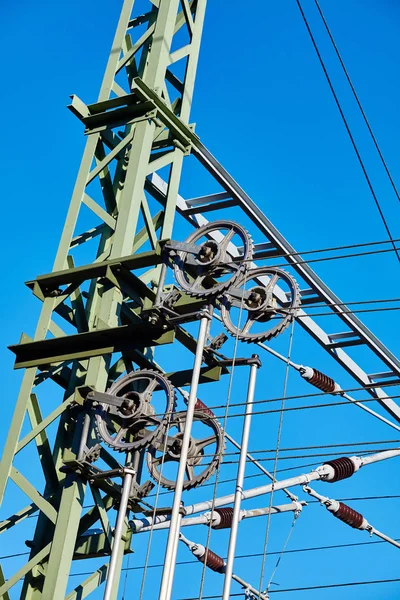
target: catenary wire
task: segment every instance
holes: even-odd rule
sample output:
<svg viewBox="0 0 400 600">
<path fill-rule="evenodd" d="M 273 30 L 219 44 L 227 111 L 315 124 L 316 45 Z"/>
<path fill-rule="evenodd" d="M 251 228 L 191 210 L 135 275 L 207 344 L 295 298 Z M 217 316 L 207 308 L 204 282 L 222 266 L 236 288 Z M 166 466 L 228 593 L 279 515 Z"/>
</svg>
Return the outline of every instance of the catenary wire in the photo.
<svg viewBox="0 0 400 600">
<path fill-rule="evenodd" d="M 337 95 L 316 41 L 312 32 L 306 16 L 303 10 L 300 0 L 296 0 L 296 2 L 307 30 L 313 46 L 318 58 L 328 84 L 336 104 L 354 150 L 369 188 L 382 221 L 399 262 L 400 262 L 400 256 L 394 242 L 394 238 L 393 237 L 379 201 L 358 148 L 347 120 L 344 114 L 341 104 Z"/>
<path fill-rule="evenodd" d="M 307 586 L 295 588 L 289 588 L 278 590 L 270 590 L 269 594 L 282 593 L 301 591 L 308 591 L 344 587 L 348 587 L 362 585 L 368 585 L 389 583 L 400 582 L 400 578 L 395 579 L 384 579 L 367 581 L 353 582 L 337 583 L 325 585 L 311 586 Z M 221 595 L 211 595 L 207 596 L 203 596 L 203 600 L 208 600 L 219 599 Z M 239 593 L 235 593 L 231 594 L 231 597 L 243 597 L 243 592 Z M 198 600 L 194 597 L 188 597 L 186 598 L 180 598 L 176 600 Z"/>
<path fill-rule="evenodd" d="M 315 0 L 315 4 L 317 8 L 334 49 L 350 87 L 371 137 L 390 182 L 398 201 L 400 201 L 400 196 L 396 185 L 390 171 L 368 119 L 366 114 L 344 62 L 329 26 L 321 8 L 318 0 Z"/>
<path fill-rule="evenodd" d="M 304 405 L 304 406 L 284 408 L 284 411 L 294 411 L 304 409 L 308 409 L 321 408 L 335 406 L 353 406 L 354 403 L 347 401 L 337 402 L 309 405 Z M 264 404 L 277 402 L 281 398 L 272 399 L 256 400 L 248 404 Z M 377 402 L 379 398 L 368 398 L 366 399 L 357 399 L 356 402 L 362 404 L 373 402 Z M 280 412 L 280 409 L 274 409 L 266 411 L 258 411 L 252 414 L 267 414 Z M 152 417 L 168 415 L 174 415 L 174 412 L 168 412 L 164 413 L 155 413 Z M 246 413 L 236 413 L 227 416 L 227 418 L 233 418 L 242 416 Z M 400 397 L 400 393 L 399 395 L 385 396 L 385 399 L 395 399 Z M 342 397 L 342 393 L 330 394 L 326 392 L 320 395 L 332 395 Z M 298 396 L 290 397 L 287 399 L 293 399 L 298 398 L 307 397 L 310 395 L 300 395 Z M 223 419 L 223 415 L 215 415 L 209 419 L 214 418 L 218 420 Z M 246 403 L 235 403 L 230 406 L 242 406 Z M 224 405 L 222 406 L 212 407 L 213 410 L 226 407 Z M 395 383 L 392 385 L 399 385 L 399 383 Z M 321 394 L 314 394 L 317 396 Z"/>
<path fill-rule="evenodd" d="M 391 244 L 391 240 L 383 240 L 381 241 L 376 241 L 360 243 L 344 245 L 314 249 L 309 250 L 297 251 L 282 253 L 275 255 L 270 258 L 283 258 L 296 256 L 309 254 L 313 254 L 325 252 L 331 252 L 341 250 L 353 249 L 378 245 Z M 245 259 L 240 262 L 244 262 L 253 260 L 263 260 L 267 258 L 257 258 L 257 256 L 252 259 Z M 400 242 L 400 238 L 396 238 L 392 241 L 396 243 Z M 393 251 L 392 247 L 389 251 Z"/>
<path fill-rule="evenodd" d="M 160 493 L 161 486 L 158 480 L 157 490 L 155 496 L 155 500 L 152 515 L 152 520 L 151 525 L 150 532 L 147 545 L 145 559 L 145 564 L 143 569 L 139 599 L 142 600 L 144 591 L 148 567 L 148 563 L 150 556 L 151 547 L 154 530 L 155 517 L 158 505 L 158 501 Z M 160 479 L 161 479 L 163 471 L 166 454 L 167 443 L 171 422 L 172 414 L 171 412 L 168 418 L 165 440 L 164 443 L 163 454 L 160 469 Z"/>
<path fill-rule="evenodd" d="M 335 260 L 368 256 L 391 252 L 395 252 L 398 257 L 400 248 L 394 244 L 394 248 L 383 249 L 365 252 L 361 252 L 328 257 L 315 258 L 306 260 L 303 259 L 290 262 L 290 266 L 294 266 Z M 244 259 L 240 262 L 251 262 L 251 263 L 262 260 L 274 260 L 277 258 L 295 256 L 300 256 L 300 253 L 296 252 L 273 256 L 274 257 L 258 257 L 256 256 L 251 259 Z M 288 263 L 272 264 L 271 267 L 287 267 Z M 386 243 L 390 243 L 388 240 Z"/>
<path fill-rule="evenodd" d="M 357 542 L 351 543 L 330 545 L 315 547 L 293 549 L 285 550 L 283 554 L 290 554 L 319 551 L 339 549 L 362 546 L 369 546 L 386 543 L 384 540 L 372 540 L 367 542 Z M 235 558 L 237 559 L 258 558 L 263 555 L 260 553 L 250 553 L 252 554 L 238 555 Z M 184 566 L 192 564 L 198 564 L 198 560 L 189 560 L 185 561 L 180 561 L 176 563 L 179 566 Z M 71 576 L 87 576 L 93 574 L 90 572 L 71 573 Z M 158 564 L 149 565 L 149 568 L 160 568 L 164 566 L 162 562 Z M 267 553 L 269 556 L 280 555 L 282 551 L 275 551 Z M 129 570 L 139 570 L 143 569 L 143 565 L 137 565 L 139 566 L 130 567 Z M 396 538 L 395 541 L 400 541 L 400 538 Z M 128 569 L 124 568 L 123 571 Z"/>
<path fill-rule="evenodd" d="M 329 394 L 326 392 L 317 392 L 315 393 L 303 394 L 288 396 L 285 400 L 294 400 L 306 398 L 310 398 L 322 396 L 333 395 L 342 396 L 338 393 L 334 394 Z M 265 404 L 277 402 L 282 400 L 281 396 L 270 399 L 266 399 L 254 400 L 251 404 Z M 361 387 L 357 388 L 351 388 L 340 391 L 344 393 L 358 391 L 365 391 L 365 387 Z M 207 406 L 211 410 L 217 410 L 225 407 L 223 405 L 217 405 L 213 406 Z M 386 399 L 395 399 L 400 397 L 400 394 L 397 394 L 389 396 L 385 396 Z M 363 400 L 364 399 L 356 400 L 359 402 L 374 401 L 378 400 L 374 398 L 368 398 Z M 231 407 L 243 406 L 246 404 L 243 402 L 236 403 L 232 403 Z M 399 385 L 399 382 L 393 382 L 389 385 Z M 375 384 L 370 387 L 379 387 L 380 384 Z"/>
</svg>

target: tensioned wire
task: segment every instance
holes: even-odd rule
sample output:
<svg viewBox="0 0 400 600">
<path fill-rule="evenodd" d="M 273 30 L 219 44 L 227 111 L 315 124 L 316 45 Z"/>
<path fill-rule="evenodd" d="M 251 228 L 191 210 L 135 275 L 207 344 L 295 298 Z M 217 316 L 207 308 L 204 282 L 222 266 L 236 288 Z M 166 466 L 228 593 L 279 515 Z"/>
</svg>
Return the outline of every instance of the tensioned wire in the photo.
<svg viewBox="0 0 400 600">
<path fill-rule="evenodd" d="M 267 410 L 254 411 L 252 414 L 257 415 L 261 415 L 279 413 L 283 410 L 283 412 L 290 412 L 302 410 L 308 410 L 324 408 L 328 408 L 338 406 L 354 406 L 354 403 L 347 400 L 340 402 L 334 402 L 311 405 L 304 405 L 293 407 L 289 407 Z M 238 413 L 227 415 L 226 419 L 231 419 L 240 417 L 246 415 L 245 411 L 240 413 Z M 378 400 L 374 398 L 368 398 L 370 399 L 358 400 L 356 401 L 360 404 L 364 404 L 372 402 L 377 402 Z M 206 418 L 219 420 L 223 419 L 225 420 L 224 415 L 215 415 L 215 413 L 213 417 L 208 417 Z M 257 401 L 266 403 L 271 402 L 270 400 Z M 393 396 L 391 397 L 395 398 L 398 396 Z"/>
<path fill-rule="evenodd" d="M 291 549 L 284 551 L 283 554 L 292 554 L 316 551 L 320 551 L 346 548 L 362 546 L 371 546 L 377 544 L 388 543 L 384 540 L 372 540 L 365 542 L 355 542 L 351 543 L 330 545 L 315 547 Z M 252 554 L 238 555 L 234 558 L 238 560 L 244 559 L 259 558 L 263 553 L 250 553 Z M 192 564 L 197 564 L 198 560 L 189 560 L 183 561 L 176 562 L 177 566 L 184 566 Z M 85 572 L 81 573 L 73 573 L 69 576 L 87 576 L 93 574 L 90 572 Z M 162 562 L 158 564 L 149 565 L 149 568 L 160 568 L 164 566 Z M 280 555 L 283 551 L 274 551 L 268 553 L 268 556 Z M 130 567 L 129 570 L 141 570 L 144 565 L 139 565 L 134 567 Z M 10 555 L 1 557 L 0 558 L 1 559 L 9 558 L 20 555 Z M 395 538 L 395 541 L 400 541 L 400 538 Z M 320 504 L 317 500 L 314 502 Z M 29 554 L 28 552 L 23 555 Z M 128 569 L 124 568 L 123 571 Z"/>
<path fill-rule="evenodd" d="M 271 267 L 283 267 L 300 265 L 305 264 L 351 258 L 381 254 L 391 252 L 396 252 L 397 257 L 400 249 L 395 244 L 393 248 L 375 250 L 373 251 L 361 252 L 327 257 L 315 258 L 304 260 L 300 257 L 300 252 L 296 252 L 279 255 L 268 257 L 255 257 L 251 259 L 244 259 L 240 262 L 246 262 L 250 263 L 262 260 L 273 260 L 283 257 L 297 256 L 301 258 L 300 260 L 278 264 L 268 265 Z M 321 250 L 318 252 L 322 252 L 325 250 Z M 388 240 L 386 243 L 390 243 Z"/>
<path fill-rule="evenodd" d="M 365 391 L 365 387 L 352 388 L 344 389 L 339 393 L 317 392 L 315 393 L 287 396 L 285 402 L 289 400 L 295 400 L 305 398 L 310 398 L 322 396 L 340 396 L 344 393 L 359 391 Z M 274 403 L 282 400 L 282 397 L 277 397 L 270 399 L 265 399 L 255 400 L 248 403 L 253 405 L 260 404 L 265 404 Z M 379 398 L 368 398 L 364 399 L 357 399 L 357 402 L 363 403 L 370 402 L 375 402 L 379 400 Z M 225 409 L 225 404 L 206 407 L 210 410 Z M 234 407 L 245 406 L 246 402 L 239 402 L 235 403 L 231 403 L 230 408 Z M 383 399 L 396 399 L 400 397 L 400 393 L 395 395 L 387 396 Z M 385 387 L 398 386 L 400 382 L 393 382 L 385 384 Z M 162 416 L 168 413 L 161 413 L 153 415 L 153 417 Z M 373 384 L 369 387 L 379 387 L 383 384 Z M 350 406 L 353 404 L 349 401 L 344 403 Z M 311 405 L 314 406 L 326 406 L 326 404 L 320 405 Z M 285 410 L 290 410 L 286 408 Z M 176 414 L 172 412 L 171 414 Z"/>
<path fill-rule="evenodd" d="M 244 295 L 246 287 L 246 283 L 244 283 L 242 293 L 239 310 L 238 320 L 234 346 L 232 366 L 231 368 L 228 387 L 227 398 L 225 409 L 223 424 L 222 425 L 223 431 L 226 431 L 227 420 L 229 409 L 235 369 L 235 365 L 239 341 L 239 328 L 242 316 Z M 207 537 L 202 572 L 199 594 L 199 600 L 201 600 L 204 587 L 207 564 L 207 559 L 209 550 L 209 546 L 211 538 L 212 524 L 211 518 L 208 526 Z M 211 511 L 212 515 L 216 504 L 215 503 L 219 479 L 221 462 L 220 461 L 217 469 L 214 484 Z M 220 459 L 222 456 L 224 446 L 222 446 L 220 450 Z"/>
<path fill-rule="evenodd" d="M 154 530 L 154 523 L 157 510 L 161 486 L 161 480 L 165 459 L 168 440 L 168 436 L 171 422 L 172 415 L 173 413 L 171 412 L 168 418 L 163 450 L 163 452 L 160 469 L 160 479 L 158 482 L 154 505 L 152 513 L 152 521 L 149 534 L 143 571 L 140 592 L 139 600 L 142 600 L 144 591 L 145 584 L 147 573 L 152 541 Z"/>
<path fill-rule="evenodd" d="M 367 581 L 351 582 L 339 583 L 324 585 L 313 586 L 309 586 L 294 588 L 289 588 L 278 590 L 271 590 L 270 593 L 283 593 L 301 591 L 307 591 L 345 587 L 355 586 L 362 585 L 368 585 L 389 583 L 400 582 L 400 577 L 395 579 L 384 579 Z M 210 596 L 205 596 L 203 600 L 209 600 L 218 599 L 221 597 L 217 595 L 208 595 Z M 243 592 L 231 594 L 231 597 L 243 597 Z M 185 598 L 180 598 L 176 600 L 197 600 L 197 598 L 191 597 Z"/>
<path fill-rule="evenodd" d="M 368 186 L 382 221 L 399 262 L 400 262 L 400 256 L 394 242 L 394 238 L 393 237 L 372 183 L 351 130 L 332 82 L 314 36 L 312 32 L 306 16 L 303 10 L 300 0 L 296 0 L 297 4 L 311 41 L 323 71 L 329 87 L 338 109 L 342 120 L 359 163 Z"/>
<path fill-rule="evenodd" d="M 346 78 L 349 84 L 351 90 L 359 108 L 363 118 L 382 163 L 398 201 L 400 201 L 400 196 L 397 188 L 388 166 L 385 160 L 377 140 L 370 124 L 356 90 L 338 48 L 319 3 L 318 0 L 315 0 L 315 4 L 317 8 L 332 44 Z"/>
<path fill-rule="evenodd" d="M 293 320 L 292 322 L 288 348 L 287 359 L 284 380 L 283 393 L 281 403 L 279 421 L 277 435 L 277 440 L 274 461 L 272 483 L 271 491 L 269 501 L 269 509 L 266 528 L 262 562 L 259 585 L 259 592 L 262 593 L 265 568 L 271 521 L 271 510 L 273 503 L 279 453 L 283 423 L 285 399 L 286 398 L 288 381 L 290 369 L 291 354 L 293 345 L 294 327 L 295 321 Z M 295 520 L 294 519 L 287 542 L 289 541 Z"/>
</svg>

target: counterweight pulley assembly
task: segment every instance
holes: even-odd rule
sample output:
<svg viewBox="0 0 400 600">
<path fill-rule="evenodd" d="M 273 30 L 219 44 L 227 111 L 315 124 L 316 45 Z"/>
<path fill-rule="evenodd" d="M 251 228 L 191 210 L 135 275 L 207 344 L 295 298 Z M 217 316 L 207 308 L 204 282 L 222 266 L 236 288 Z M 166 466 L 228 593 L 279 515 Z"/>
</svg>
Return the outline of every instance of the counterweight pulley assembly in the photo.
<svg viewBox="0 0 400 600">
<path fill-rule="evenodd" d="M 174 387 L 168 378 L 158 370 L 144 369 L 129 372 L 115 380 L 105 392 L 91 391 L 87 394 L 85 423 L 93 422 L 98 445 L 90 441 L 89 426 L 84 427 L 81 447 L 86 449 L 81 457 L 82 464 L 91 465 L 102 454 L 95 448 L 103 443 L 111 449 L 130 456 L 134 453 L 145 452 L 148 473 L 156 483 L 175 493 L 174 503 L 170 517 L 166 562 L 172 565 L 176 553 L 181 517 L 178 510 L 183 492 L 201 485 L 215 473 L 222 461 L 225 448 L 225 434 L 221 425 L 210 409 L 196 395 L 207 332 L 215 310 L 220 310 L 222 323 L 231 335 L 241 341 L 250 343 L 268 340 L 283 332 L 295 317 L 300 303 L 299 287 L 293 277 L 281 269 L 269 267 L 253 268 L 253 241 L 244 227 L 231 221 L 218 221 L 200 227 L 183 242 L 168 241 L 164 246 L 165 255 L 156 301 L 158 316 L 150 315 L 149 326 L 157 322 L 160 316 L 167 324 L 174 313 L 175 292 L 162 293 L 168 265 L 172 266 L 176 281 L 182 293 L 205 302 L 207 306 L 197 316 L 200 320 L 200 329 L 190 391 L 186 411 L 176 411 L 176 397 Z M 215 529 L 232 528 L 228 559 L 223 571 L 225 575 L 224 599 L 228 597 L 231 579 L 238 579 L 232 572 L 232 562 L 235 549 L 237 525 L 246 512 L 240 511 L 240 493 L 233 507 L 217 509 Z M 242 487 L 256 373 L 261 364 L 259 358 L 255 355 L 249 359 L 241 359 L 241 363 L 250 365 L 248 398 L 249 406 L 243 432 L 241 465 L 237 483 L 238 489 Z M 149 481 L 140 487 L 134 485 L 134 471 L 127 469 L 124 480 L 124 503 L 120 508 L 124 513 L 130 501 L 135 501 L 138 507 L 152 487 Z M 164 568 L 160 600 L 170 600 L 173 575 Z M 209 550 L 207 564 L 214 569 L 214 554 Z M 113 545 L 112 565 L 117 560 L 118 544 Z M 99 473 L 86 466 L 88 477 L 98 477 Z M 237 311 L 241 312 L 242 320 L 237 320 Z M 255 589 L 246 585 L 247 592 Z"/>
</svg>

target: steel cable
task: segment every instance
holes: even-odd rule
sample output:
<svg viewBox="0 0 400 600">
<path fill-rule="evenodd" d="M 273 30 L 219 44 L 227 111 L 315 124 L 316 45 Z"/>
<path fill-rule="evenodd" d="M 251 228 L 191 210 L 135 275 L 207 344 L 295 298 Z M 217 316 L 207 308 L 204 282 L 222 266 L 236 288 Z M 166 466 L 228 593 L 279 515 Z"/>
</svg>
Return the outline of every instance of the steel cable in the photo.
<svg viewBox="0 0 400 600">
<path fill-rule="evenodd" d="M 239 310 L 237 330 L 235 338 L 234 349 L 233 353 L 232 366 L 229 379 L 226 405 L 225 408 L 224 418 L 222 427 L 224 432 L 226 429 L 227 421 L 230 403 L 236 359 L 239 340 L 239 328 L 241 321 L 243 311 L 244 297 L 246 286 L 244 283 L 243 287 Z M 208 526 L 207 537 L 203 564 L 201 581 L 198 600 L 202 600 L 202 595 L 204 586 L 206 569 L 207 567 L 207 559 L 211 537 L 212 523 L 211 518 Z M 217 470 L 214 484 L 211 510 L 211 514 L 213 514 L 219 479 L 221 461 L 219 465 Z M 220 453 L 222 456 L 223 447 L 221 447 Z"/>
<path fill-rule="evenodd" d="M 300 0 L 295 0 L 299 9 L 310 38 L 315 51 L 334 99 L 354 150 L 369 188 L 382 221 L 399 262 L 400 262 L 400 256 L 396 247 L 388 224 L 381 207 L 368 173 L 361 156 L 347 120 L 345 116 L 341 105 L 321 54 L 301 4 Z"/>
<path fill-rule="evenodd" d="M 339 61 L 350 87 L 361 113 L 382 163 L 398 201 L 400 201 L 400 196 L 397 187 L 391 174 L 388 166 L 384 158 L 377 140 L 367 117 L 349 74 L 338 48 L 319 3 L 318 0 L 314 1 L 320 15 Z"/>
<path fill-rule="evenodd" d="M 269 509 L 265 537 L 261 570 L 259 587 L 259 591 L 262 593 L 268 543 L 271 519 L 271 510 L 273 502 L 275 481 L 276 479 L 277 468 L 279 453 L 283 423 L 284 409 L 286 395 L 290 368 L 291 353 L 292 349 L 294 332 L 294 325 L 295 321 L 292 321 L 291 331 L 290 334 L 284 382 L 283 393 L 280 410 L 279 422 L 277 436 L 277 441 L 275 453 L 273 473 L 271 493 L 270 492 Z"/>
</svg>

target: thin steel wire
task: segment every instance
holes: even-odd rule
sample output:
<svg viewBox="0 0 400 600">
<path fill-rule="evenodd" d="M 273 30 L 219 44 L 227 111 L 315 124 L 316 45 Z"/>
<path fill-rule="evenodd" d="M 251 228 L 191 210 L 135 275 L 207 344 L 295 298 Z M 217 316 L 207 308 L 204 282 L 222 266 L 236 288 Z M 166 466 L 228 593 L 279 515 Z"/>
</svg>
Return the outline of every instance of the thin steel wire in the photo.
<svg viewBox="0 0 400 600">
<path fill-rule="evenodd" d="M 142 600 L 143 596 L 144 590 L 148 567 L 148 563 L 150 555 L 152 541 L 154 530 L 154 521 L 156 514 L 160 492 L 161 486 L 160 481 L 158 481 L 157 489 L 155 497 L 154 507 L 152 513 L 152 520 L 147 546 L 145 559 L 145 563 L 143 569 L 139 600 Z M 163 450 L 163 454 L 160 469 L 160 478 L 162 477 L 162 473 L 164 465 L 167 445 L 168 441 L 168 436 L 172 414 L 171 412 L 168 419 L 167 426 Z"/>
<path fill-rule="evenodd" d="M 397 258 L 400 263 L 400 256 L 394 242 L 394 238 L 393 237 L 379 201 L 356 143 L 336 92 L 319 49 L 316 41 L 312 32 L 306 16 L 303 10 L 300 0 L 296 0 L 296 2 L 307 30 L 313 46 L 318 58 L 328 84 L 340 114 L 355 153 L 370 191 L 382 221 L 397 257 Z"/>
<path fill-rule="evenodd" d="M 383 249 L 371 251 L 347 254 L 336 256 L 326 257 L 304 260 L 288 261 L 290 266 L 314 263 L 319 262 L 329 261 L 367 256 L 392 252 L 396 252 L 396 255 L 399 256 L 398 252 L 400 248 L 393 244 L 393 248 Z M 269 257 L 258 257 L 256 256 L 251 259 L 243 259 L 243 262 L 256 262 L 262 260 L 274 260 L 281 257 L 299 256 L 301 259 L 300 253 L 294 252 L 296 253 L 290 253 Z M 287 267 L 288 263 L 282 263 L 270 265 L 270 267 Z M 391 243 L 389 240 L 385 243 Z"/>
<path fill-rule="evenodd" d="M 284 401 L 325 396 L 340 396 L 340 393 L 331 394 L 322 391 L 320 392 L 316 392 L 305 394 L 301 394 L 289 396 Z M 282 400 L 282 397 L 277 397 L 270 399 L 261 399 L 252 401 L 252 404 L 261 404 L 278 402 Z M 342 389 L 341 393 L 365 391 L 365 387 L 361 387 Z M 224 405 L 212 405 L 207 407 L 211 410 L 216 410 L 224 408 Z M 357 402 L 376 401 L 378 400 L 374 398 L 357 399 Z M 385 396 L 385 399 L 395 399 L 400 397 L 399 393 L 391 396 Z M 229 405 L 232 407 L 244 406 L 245 402 L 240 402 Z M 392 386 L 400 384 L 400 379 L 399 381 L 388 383 L 386 387 Z M 378 387 L 382 384 L 372 384 L 371 387 Z"/>
<path fill-rule="evenodd" d="M 290 369 L 290 364 L 293 341 L 294 333 L 294 321 L 292 321 L 288 350 L 283 391 L 277 436 L 277 440 L 274 463 L 272 483 L 269 504 L 269 511 L 267 519 L 267 523 L 265 537 L 261 570 L 259 588 L 260 593 L 263 588 L 263 583 L 267 551 L 271 520 L 271 509 L 273 504 L 273 500 L 275 488 L 275 484 L 281 439 L 281 435 L 283 426 L 284 408 Z"/>
<path fill-rule="evenodd" d="M 230 373 L 225 411 L 222 427 L 225 432 L 226 429 L 227 421 L 234 376 L 236 359 L 239 340 L 238 336 L 243 310 L 243 302 L 246 285 L 244 283 L 243 287 L 238 318 L 237 333 L 235 339 L 231 372 Z M 205 549 L 205 553 L 202 571 L 202 574 L 198 600 L 202 600 L 203 588 L 204 590 L 205 577 L 207 566 L 207 560 L 209 549 L 210 539 L 211 541 L 212 520 L 210 519 L 208 526 L 207 537 Z M 216 474 L 213 491 L 213 494 L 211 510 L 211 514 L 213 514 L 219 479 L 220 469 L 218 467 Z M 223 449 L 222 447 L 219 454 L 222 454 Z"/>
<path fill-rule="evenodd" d="M 286 408 L 283 410 L 287 411 L 298 410 L 310 408 L 317 408 L 333 406 L 353 406 L 354 403 L 350 401 L 342 401 L 344 402 L 327 403 Z M 288 397 L 286 400 L 292 400 L 318 396 L 335 396 L 342 397 L 343 393 L 348 391 L 359 390 L 357 391 L 365 390 L 365 388 L 353 388 L 349 390 L 343 390 L 339 393 L 332 393 L 324 392 L 312 394 L 297 395 Z M 281 396 L 276 398 L 257 400 L 248 403 L 251 404 L 265 404 L 274 403 L 282 400 Z M 378 402 L 379 398 L 367 398 L 365 399 L 355 399 L 355 401 L 362 404 L 372 402 Z M 267 414 L 276 412 L 280 412 L 280 409 L 274 409 L 269 411 L 258 411 L 253 414 Z M 167 412 L 151 415 L 154 417 L 169 415 L 174 415 L 174 412 Z M 211 410 L 216 410 L 221 408 L 225 408 L 225 405 L 219 405 L 214 407 L 206 406 Z M 400 397 L 400 393 L 396 395 L 386 396 L 384 399 L 396 399 Z M 243 406 L 246 403 L 232 403 L 229 408 Z M 237 413 L 226 417 L 230 418 L 243 416 L 246 413 Z M 214 419 L 222 419 L 223 415 L 219 416 L 214 414 Z M 400 381 L 389 384 L 392 385 L 400 385 Z M 378 387 L 382 384 L 378 384 L 370 387 Z M 386 387 L 390 387 L 388 383 Z"/>
<path fill-rule="evenodd" d="M 389 244 L 392 242 L 389 240 L 384 240 L 380 241 L 376 241 L 353 244 L 343 245 L 331 247 L 320 248 L 308 250 L 283 253 L 274 256 L 273 258 L 282 258 L 301 255 L 318 253 L 327 252 L 331 252 L 341 250 L 351 249 L 374 246 L 379 245 Z M 395 243 L 400 242 L 400 238 L 396 238 L 393 240 Z M 252 260 L 257 260 L 257 256 L 256 258 Z M 262 258 L 258 259 L 262 261 Z"/>
<path fill-rule="evenodd" d="M 271 594 L 293 592 L 300 591 L 309 591 L 325 589 L 329 589 L 341 587 L 348 587 L 362 585 L 368 585 L 389 583 L 400 582 L 400 578 L 396 578 L 394 579 L 383 579 L 367 581 L 350 582 L 330 584 L 326 585 L 311 586 L 307 586 L 294 588 L 288 588 L 277 590 L 271 590 L 270 592 Z M 210 595 L 204 597 L 203 600 L 211 600 L 220 598 L 220 595 Z M 231 597 L 243 597 L 243 592 L 231 594 Z M 194 597 L 188 597 L 186 598 L 180 598 L 176 600 L 198 600 Z"/>
<path fill-rule="evenodd" d="M 350 76 L 338 48 L 319 3 L 318 0 L 314 0 L 317 8 L 333 46 L 344 73 L 361 113 L 382 163 L 398 201 L 400 201 L 400 196 L 398 190 L 385 159 L 383 155 L 375 135 L 370 124 Z"/>
<path fill-rule="evenodd" d="M 289 532 L 282 549 L 278 557 L 273 571 L 271 575 L 266 589 L 267 593 L 269 593 L 270 587 L 273 582 L 273 579 L 280 564 L 282 558 L 285 552 L 294 530 L 294 527 L 300 515 L 300 512 L 295 512 Z"/>
</svg>

